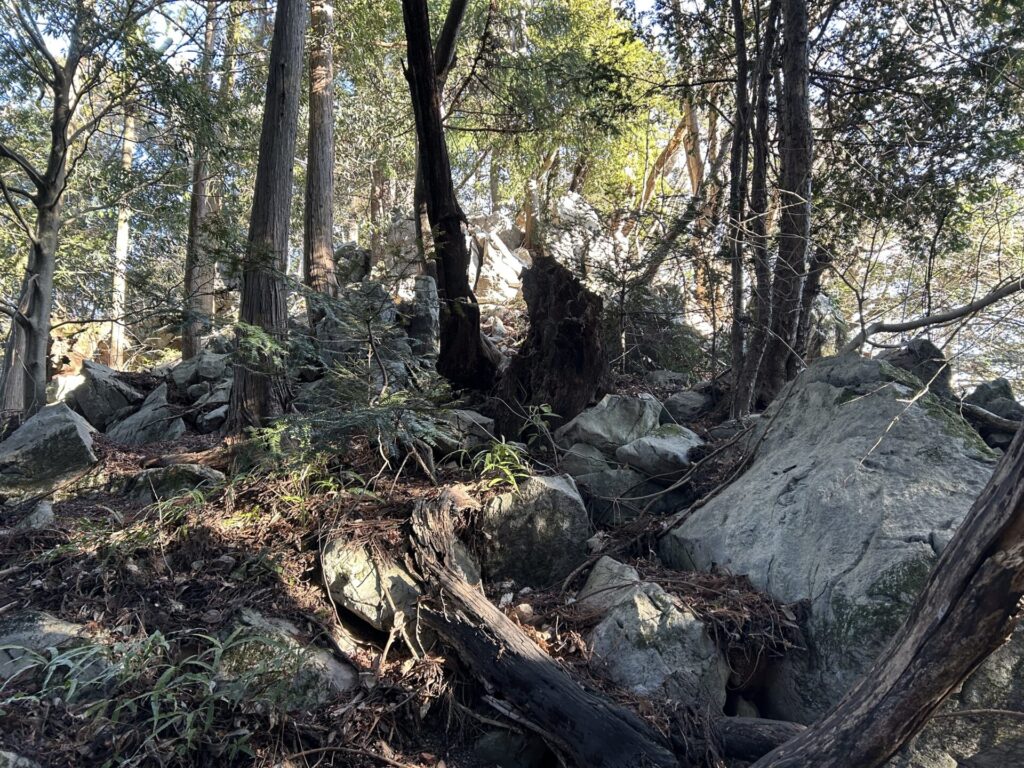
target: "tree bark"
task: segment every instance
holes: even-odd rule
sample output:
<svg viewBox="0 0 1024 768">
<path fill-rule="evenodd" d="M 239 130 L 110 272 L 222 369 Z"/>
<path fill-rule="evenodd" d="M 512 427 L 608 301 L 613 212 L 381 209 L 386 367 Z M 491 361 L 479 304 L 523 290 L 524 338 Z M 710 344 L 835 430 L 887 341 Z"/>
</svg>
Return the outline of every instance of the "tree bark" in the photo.
<svg viewBox="0 0 1024 768">
<path fill-rule="evenodd" d="M 304 220 L 304 273 L 306 285 L 314 292 L 330 297 L 337 295 L 337 280 L 335 270 L 333 240 L 334 155 L 333 62 L 333 8 L 327 0 L 311 0 L 311 36 L 309 78 L 309 119 Z M 311 324 L 318 322 L 323 313 L 314 300 L 307 300 L 307 312 Z"/>
<path fill-rule="evenodd" d="M 438 286 L 441 303 L 441 347 L 437 365 L 438 372 L 457 385 L 485 389 L 493 383 L 497 367 L 497 360 L 481 339 L 479 307 L 469 285 L 468 271 L 470 256 L 466 241 L 465 217 L 456 199 L 441 117 L 439 80 L 430 41 L 430 25 L 426 0 L 403 0 L 403 16 L 407 40 L 408 62 L 406 73 L 412 98 L 428 218 L 435 240 Z"/>
<path fill-rule="evenodd" d="M 525 422 L 528 406 L 546 404 L 567 423 L 591 402 L 609 390 L 609 366 L 602 338 L 602 299 L 587 289 L 564 267 L 551 257 L 539 256 L 523 274 L 523 293 L 528 307 L 529 329 L 526 338 L 497 385 L 499 399 L 509 407 L 499 415 L 499 429 L 505 435 L 516 435 Z"/>
<path fill-rule="evenodd" d="M 124 366 L 126 347 L 125 319 L 126 305 L 126 283 L 127 261 L 129 242 L 131 209 L 126 199 L 119 205 L 113 264 L 111 306 L 111 320 L 108 360 L 109 366 L 119 371 Z M 135 133 L 134 122 L 131 116 L 125 116 L 122 140 L 121 170 L 126 177 L 130 173 L 135 146 Z"/>
<path fill-rule="evenodd" d="M 1008 639 L 1020 619 L 1021 601 L 1024 596 L 1024 429 L 1018 434 L 936 565 L 927 584 L 900 630 L 866 673 L 832 711 L 805 732 L 771 752 L 755 764 L 754 768 L 836 768 L 881 766 L 924 726 L 939 707 L 982 662 Z"/>
<path fill-rule="evenodd" d="M 747 187 L 747 177 L 749 132 L 748 63 L 746 49 L 744 7 L 742 0 L 732 0 L 732 8 L 736 61 L 735 94 L 736 104 L 730 160 L 729 222 L 726 232 L 728 257 L 730 261 L 732 315 L 730 338 L 731 354 L 734 388 L 738 388 L 743 363 L 745 330 L 743 250 L 744 234 L 744 203 Z"/>
<path fill-rule="evenodd" d="M 201 351 L 201 336 L 209 326 L 214 308 L 213 280 L 215 273 L 205 243 L 206 235 L 204 228 L 209 209 L 208 188 L 209 166 L 209 130 L 201 130 L 196 138 L 192 170 L 192 184 L 184 274 L 184 297 L 185 315 L 182 331 L 182 359 L 188 360 Z M 212 73 L 217 21 L 217 4 L 215 0 L 207 0 L 204 32 L 204 46 L 200 68 L 204 96 L 208 99 L 212 98 Z"/>
<path fill-rule="evenodd" d="M 757 64 L 753 135 L 753 167 L 751 172 L 750 225 L 754 275 L 750 311 L 752 331 L 748 340 L 739 375 L 733 392 L 732 415 L 737 418 L 749 413 L 757 375 L 766 344 L 770 314 L 771 269 L 768 250 L 767 223 L 768 195 L 769 103 L 768 97 L 772 76 L 772 62 L 777 34 L 779 0 L 772 0 L 769 6 L 760 45 L 760 52 Z"/>
<path fill-rule="evenodd" d="M 288 397 L 288 390 L 283 358 L 287 337 L 287 311 L 284 278 L 288 244 L 294 156 L 307 16 L 305 0 L 279 0 L 274 26 L 253 203 L 246 251 L 243 262 L 239 339 L 241 350 L 259 348 L 236 366 L 226 429 L 236 433 L 248 427 L 259 427 L 283 413 Z"/>
<path fill-rule="evenodd" d="M 806 0 L 782 0 L 783 38 L 784 45 L 782 55 L 783 84 L 780 108 L 780 209 L 779 250 L 772 281 L 770 330 L 758 378 L 760 400 L 767 402 L 774 398 L 786 381 L 789 360 L 793 352 L 799 320 L 802 288 L 806 270 L 806 255 L 810 238 L 812 142 L 808 84 L 808 21 Z"/>
</svg>

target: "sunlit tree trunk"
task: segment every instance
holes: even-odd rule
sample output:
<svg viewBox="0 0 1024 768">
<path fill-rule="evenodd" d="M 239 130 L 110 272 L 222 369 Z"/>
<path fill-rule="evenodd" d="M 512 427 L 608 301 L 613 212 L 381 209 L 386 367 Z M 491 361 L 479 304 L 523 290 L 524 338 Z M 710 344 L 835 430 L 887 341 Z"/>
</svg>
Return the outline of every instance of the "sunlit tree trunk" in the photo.
<svg viewBox="0 0 1024 768">
<path fill-rule="evenodd" d="M 114 253 L 112 281 L 110 342 L 108 360 L 110 366 L 119 370 L 124 366 L 126 347 L 126 334 L 125 330 L 127 257 L 129 245 L 131 208 L 125 199 L 119 207 Z M 135 144 L 135 134 L 134 121 L 131 116 L 126 116 L 123 129 L 121 167 L 123 173 L 126 177 L 131 171 Z"/>
<path fill-rule="evenodd" d="M 311 34 L 309 80 L 309 127 L 307 147 L 307 165 L 304 227 L 304 268 L 305 282 L 312 291 L 328 296 L 336 296 L 337 290 L 333 245 L 334 149 L 333 126 L 334 119 L 333 98 L 333 7 L 325 0 L 313 0 L 311 7 Z M 322 312 L 315 309 L 315 302 L 311 302 L 308 311 L 310 322 L 318 322 Z"/>
<path fill-rule="evenodd" d="M 185 317 L 182 330 L 182 359 L 190 359 L 201 351 L 201 335 L 209 326 L 214 310 L 214 292 L 215 266 L 205 242 L 206 236 L 204 228 L 209 211 L 208 186 L 209 181 L 208 144 L 210 131 L 203 130 L 198 134 L 195 145 L 192 170 L 192 185 L 184 277 L 184 293 Z M 204 34 L 204 47 L 200 68 L 204 94 L 208 99 L 212 97 L 212 71 L 217 21 L 217 3 L 213 0 L 207 0 Z"/>
<path fill-rule="evenodd" d="M 226 428 L 230 432 L 239 432 L 247 427 L 257 427 L 282 414 L 288 400 L 288 389 L 283 357 L 287 340 L 287 310 L 284 278 L 288 246 L 294 160 L 307 14 L 305 0 L 279 0 L 274 25 L 253 202 L 247 245 L 243 263 L 239 334 L 243 352 L 253 351 L 236 365 Z M 243 344 L 248 338 L 254 345 Z"/>
</svg>

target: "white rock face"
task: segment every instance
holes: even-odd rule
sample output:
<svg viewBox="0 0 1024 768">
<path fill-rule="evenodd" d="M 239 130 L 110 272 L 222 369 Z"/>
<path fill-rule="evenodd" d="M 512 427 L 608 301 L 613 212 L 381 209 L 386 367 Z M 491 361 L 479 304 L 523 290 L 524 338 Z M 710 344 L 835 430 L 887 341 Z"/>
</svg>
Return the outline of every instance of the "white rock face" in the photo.
<svg viewBox="0 0 1024 768">
<path fill-rule="evenodd" d="M 587 557 L 587 540 L 591 534 L 589 518 L 573 479 L 563 476 L 550 477 L 531 477 L 519 483 L 518 491 L 503 494 L 491 499 L 482 510 L 479 525 L 486 538 L 481 554 L 483 569 L 489 580 L 511 579 L 520 584 L 541 588 L 551 586 L 567 575 Z"/>
<path fill-rule="evenodd" d="M 633 441 L 619 448 L 616 452 L 616 458 L 619 462 L 639 470 L 654 478 L 672 480 L 684 473 L 691 463 L 690 457 L 692 450 L 704 444 L 703 440 L 695 433 L 684 427 L 672 424 L 661 426 L 652 434 Z"/>
<path fill-rule="evenodd" d="M 662 559 L 676 567 L 706 569 L 715 564 L 750 577 L 753 584 L 785 602 L 808 601 L 812 612 L 807 628 L 810 654 L 791 657 L 777 670 L 769 690 L 768 716 L 811 722 L 832 706 L 883 648 L 899 626 L 937 559 L 937 552 L 959 524 L 991 474 L 994 456 L 970 427 L 931 395 L 910 401 L 920 382 L 882 361 L 847 356 L 817 361 L 778 397 L 749 438 L 751 446 L 767 428 L 768 433 L 748 471 L 663 540 Z M 996 674 L 978 700 L 992 701 L 1021 698 L 1024 655 L 1010 651 L 1018 675 Z M 949 753 L 961 753 L 970 740 L 967 736 L 943 745 Z M 988 664 L 974 676 L 992 673 Z"/>
<path fill-rule="evenodd" d="M 681 607 L 657 584 L 641 581 L 636 570 L 604 556 L 596 564 L 578 598 L 585 605 L 605 612 L 605 616 L 591 633 L 590 641 L 594 657 L 590 665 L 613 681 L 642 696 L 669 697 L 684 705 L 704 707 L 720 710 L 725 703 L 728 666 L 704 625 L 692 612 Z"/>
<path fill-rule="evenodd" d="M 44 407 L 0 444 L 0 496 L 18 497 L 51 489 L 64 479 L 95 464 L 97 459 L 93 451 L 93 427 L 80 415 L 71 411 L 63 402 Z"/>
<path fill-rule="evenodd" d="M 596 406 L 586 409 L 569 422 L 555 431 L 554 435 L 559 444 L 568 447 L 575 443 L 584 443 L 592 445 L 609 454 L 613 454 L 617 448 L 649 434 L 658 427 L 662 406 L 655 397 L 645 394 L 637 397 L 611 394 L 604 396 Z"/>
</svg>

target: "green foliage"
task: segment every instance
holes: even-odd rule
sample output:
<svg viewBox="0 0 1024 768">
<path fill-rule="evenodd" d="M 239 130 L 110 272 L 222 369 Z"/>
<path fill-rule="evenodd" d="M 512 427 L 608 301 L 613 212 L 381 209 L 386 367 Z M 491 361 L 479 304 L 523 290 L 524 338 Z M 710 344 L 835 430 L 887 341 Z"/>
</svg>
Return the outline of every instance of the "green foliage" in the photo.
<svg viewBox="0 0 1024 768">
<path fill-rule="evenodd" d="M 522 448 L 503 439 L 492 441 L 488 449 L 477 454 L 473 459 L 471 465 L 472 469 L 485 483 L 488 488 L 507 486 L 518 492 L 518 482 L 532 475 L 525 453 Z"/>
<path fill-rule="evenodd" d="M 200 632 L 186 632 L 168 637 L 158 631 L 146 637 L 110 645 L 84 644 L 64 650 L 53 648 L 41 653 L 15 648 L 25 669 L 14 681 L 35 678 L 39 685 L 34 691 L 11 690 L 12 680 L 0 688 L 0 710 L 15 706 L 42 706 L 59 701 L 80 724 L 85 740 L 109 745 L 109 754 L 96 765 L 124 768 L 149 765 L 188 766 L 209 760 L 230 762 L 243 756 L 254 757 L 248 742 L 256 729 L 268 720 L 285 718 L 289 709 L 302 704 L 294 682 L 304 659 L 302 651 L 247 629 L 237 629 L 222 640 Z M 239 656 L 247 661 L 243 664 L 231 660 Z"/>
</svg>

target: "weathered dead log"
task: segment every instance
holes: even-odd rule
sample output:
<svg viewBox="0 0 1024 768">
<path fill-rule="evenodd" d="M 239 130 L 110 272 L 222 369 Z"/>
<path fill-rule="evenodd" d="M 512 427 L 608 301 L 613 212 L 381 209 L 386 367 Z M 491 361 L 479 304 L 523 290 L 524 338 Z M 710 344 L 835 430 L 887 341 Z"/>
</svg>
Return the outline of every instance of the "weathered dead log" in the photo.
<svg viewBox="0 0 1024 768">
<path fill-rule="evenodd" d="M 797 723 L 757 718 L 739 717 L 728 717 L 715 721 L 714 727 L 719 743 L 719 749 L 723 755 L 729 758 L 743 760 L 756 760 L 805 731 L 807 727 Z"/>
<path fill-rule="evenodd" d="M 541 649 L 477 589 L 469 585 L 449 564 L 454 562 L 452 547 L 454 537 L 449 510 L 459 503 L 445 491 L 440 498 L 419 503 L 413 517 L 417 567 L 432 586 L 441 590 L 437 609 L 423 607 L 420 617 L 451 647 L 489 690 L 497 694 L 571 763 L 583 767 L 663 766 L 675 768 L 679 763 L 663 737 L 637 715 L 587 690 Z"/>
<path fill-rule="evenodd" d="M 759 760 L 753 768 L 836 768 L 852 766 L 871 768 L 882 765 L 921 729 L 953 691 L 1008 639 L 1019 621 L 1024 590 L 1024 429 L 1020 431 L 937 563 L 926 586 L 900 630 L 852 690 L 827 715 L 803 733 Z"/>
<path fill-rule="evenodd" d="M 1004 418 L 980 406 L 963 402 L 957 406 L 968 421 L 977 427 L 987 427 L 1013 434 L 1020 429 L 1022 422 Z"/>
<path fill-rule="evenodd" d="M 554 258 L 539 256 L 523 274 L 523 294 L 528 306 L 529 326 L 527 337 L 498 384 L 497 393 L 505 405 L 498 414 L 498 426 L 503 433 L 515 435 L 524 423 L 525 410 L 528 406 L 546 404 L 566 421 L 580 413 L 589 403 L 607 391 L 609 371 L 607 357 L 601 336 L 602 299 L 588 289 Z"/>
</svg>

